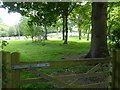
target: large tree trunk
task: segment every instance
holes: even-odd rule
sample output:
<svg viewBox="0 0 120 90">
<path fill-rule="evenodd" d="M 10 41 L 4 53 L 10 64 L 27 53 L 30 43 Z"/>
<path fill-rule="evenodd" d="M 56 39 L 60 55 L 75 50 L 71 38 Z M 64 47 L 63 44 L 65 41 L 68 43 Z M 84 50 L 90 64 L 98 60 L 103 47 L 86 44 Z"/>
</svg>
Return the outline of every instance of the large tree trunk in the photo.
<svg viewBox="0 0 120 90">
<path fill-rule="evenodd" d="M 107 41 L 107 2 L 93 2 L 92 5 L 92 32 L 91 43 L 91 47 L 89 52 L 86 56 L 86 58 L 95 58 L 104 57 L 108 56 Z"/>
</svg>

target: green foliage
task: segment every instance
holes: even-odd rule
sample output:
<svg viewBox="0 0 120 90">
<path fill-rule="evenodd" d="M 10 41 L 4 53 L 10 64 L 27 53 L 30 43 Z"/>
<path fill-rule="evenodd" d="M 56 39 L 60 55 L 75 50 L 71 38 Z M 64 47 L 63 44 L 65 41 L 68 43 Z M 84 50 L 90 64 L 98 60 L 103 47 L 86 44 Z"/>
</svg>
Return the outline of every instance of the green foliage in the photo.
<svg viewBox="0 0 120 90">
<path fill-rule="evenodd" d="M 8 42 L 4 40 L 1 40 L 0 45 L 1 49 L 2 49 L 9 44 L 8 43 Z"/>
<path fill-rule="evenodd" d="M 7 37 L 8 35 L 8 26 L 4 24 L 0 24 L 0 37 Z"/>
<path fill-rule="evenodd" d="M 0 31 L 1 35 L 1 37 L 7 37 L 8 35 L 9 34 L 5 31 Z"/>
<path fill-rule="evenodd" d="M 33 41 L 39 41 L 39 42 L 43 41 L 44 37 L 43 39 L 44 35 L 44 30 L 42 26 L 35 25 L 32 21 L 31 23 L 31 19 L 27 17 L 25 17 L 23 16 L 20 21 L 19 28 L 21 32 L 22 32 L 24 36 L 29 37 L 30 36 L 31 37 Z"/>
<path fill-rule="evenodd" d="M 120 27 L 115 28 L 110 34 L 109 37 L 109 42 L 110 50 L 120 49 Z"/>
<path fill-rule="evenodd" d="M 44 40 L 44 34 L 43 27 L 39 26 L 34 26 L 34 33 L 35 41 L 39 41 L 41 44 Z"/>
<path fill-rule="evenodd" d="M 23 17 L 22 16 L 20 20 L 19 27 L 20 31 L 22 32 L 24 36 L 31 36 L 33 32 L 32 33 L 32 29 L 31 26 L 30 28 L 28 24 L 29 18 L 24 16 Z"/>
<path fill-rule="evenodd" d="M 119 2 L 115 3 L 117 2 L 112 2 L 107 5 L 109 5 L 108 10 L 108 32 L 109 46 L 110 51 L 111 50 L 120 49 L 120 25 L 119 27 L 120 23 L 119 8 Z"/>
<path fill-rule="evenodd" d="M 8 26 L 4 24 L 0 24 L 0 37 L 8 37 L 9 35 L 9 37 L 13 36 L 17 36 L 18 35 L 19 27 L 18 25 L 10 26 Z"/>
<path fill-rule="evenodd" d="M 78 28 L 78 31 L 81 30 L 82 30 L 82 33 L 87 33 L 88 30 L 90 34 L 91 19 L 91 10 L 92 12 L 91 2 L 87 2 L 85 5 L 81 5 L 81 3 L 77 3 L 77 6 L 76 7 L 71 14 L 71 16 L 70 20 L 75 22 L 75 26 L 76 24 Z"/>
<path fill-rule="evenodd" d="M 3 24 L 4 23 L 2 18 L 0 18 L 0 24 Z"/>
</svg>

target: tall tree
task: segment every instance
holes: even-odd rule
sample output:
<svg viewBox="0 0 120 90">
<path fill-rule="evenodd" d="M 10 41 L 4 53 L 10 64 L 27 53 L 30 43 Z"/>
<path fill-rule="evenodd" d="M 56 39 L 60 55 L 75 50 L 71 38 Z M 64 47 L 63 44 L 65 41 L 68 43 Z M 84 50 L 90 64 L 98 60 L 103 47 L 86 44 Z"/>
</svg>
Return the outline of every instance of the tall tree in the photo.
<svg viewBox="0 0 120 90">
<path fill-rule="evenodd" d="M 76 5 L 76 3 L 66 2 L 57 2 L 56 5 L 56 9 L 58 12 L 61 17 L 62 15 L 63 21 L 63 31 L 62 32 L 63 36 L 64 44 L 67 44 L 68 34 L 68 17 L 75 7 Z"/>
<path fill-rule="evenodd" d="M 91 45 L 90 50 L 88 54 L 87 53 L 86 58 L 94 58 L 105 57 L 109 55 L 107 47 L 107 2 L 93 2 L 92 5 L 92 30 Z"/>
<path fill-rule="evenodd" d="M 64 44 L 67 44 L 68 36 L 68 13 L 69 3 L 66 3 L 64 8 L 63 11 L 63 16 L 65 21 L 64 22 L 64 29 L 66 33 L 65 32 Z"/>
<path fill-rule="evenodd" d="M 64 4 L 63 15 L 65 18 L 64 25 L 65 31 L 65 35 L 64 44 L 67 44 L 68 38 L 68 17 L 75 7 L 76 5 L 76 3 L 65 2 L 67 3 Z"/>
</svg>

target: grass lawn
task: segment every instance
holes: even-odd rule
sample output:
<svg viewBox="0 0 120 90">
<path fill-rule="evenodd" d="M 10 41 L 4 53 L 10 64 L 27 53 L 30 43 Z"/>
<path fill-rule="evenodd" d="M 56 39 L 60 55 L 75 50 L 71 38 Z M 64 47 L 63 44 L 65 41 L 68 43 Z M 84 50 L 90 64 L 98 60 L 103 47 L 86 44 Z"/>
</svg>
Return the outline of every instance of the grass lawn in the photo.
<svg viewBox="0 0 120 90">
<path fill-rule="evenodd" d="M 32 43 L 32 41 L 30 40 L 13 40 L 15 41 L 11 41 L 7 42 L 9 43 L 7 47 L 4 48 L 5 51 L 16 52 L 20 52 L 21 56 L 21 61 L 32 61 L 47 60 L 61 60 L 61 58 L 65 55 L 69 53 L 72 54 L 83 54 L 88 52 L 90 46 L 90 42 L 86 41 L 74 40 L 73 42 L 72 40 L 68 42 L 68 44 L 67 45 L 63 44 L 62 45 L 63 41 L 61 40 L 48 40 L 42 43 L 43 44 L 37 43 Z"/>
</svg>

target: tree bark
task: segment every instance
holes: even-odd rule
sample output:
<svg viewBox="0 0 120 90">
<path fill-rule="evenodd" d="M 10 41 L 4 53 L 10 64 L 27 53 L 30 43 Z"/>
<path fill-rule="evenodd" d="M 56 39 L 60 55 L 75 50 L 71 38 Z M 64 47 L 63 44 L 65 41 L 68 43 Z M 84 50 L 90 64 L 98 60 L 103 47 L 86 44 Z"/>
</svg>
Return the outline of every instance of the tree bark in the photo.
<svg viewBox="0 0 120 90">
<path fill-rule="evenodd" d="M 78 25 L 78 30 L 79 36 L 79 40 L 81 40 L 81 34 L 82 36 L 80 28 L 81 24 L 82 20 L 81 22 L 80 16 L 79 14 L 78 18 L 78 19 L 77 23 L 78 21 L 77 27 Z"/>
<path fill-rule="evenodd" d="M 57 31 L 57 36 L 59 32 L 59 31 L 58 27 L 56 27 Z"/>
<path fill-rule="evenodd" d="M 90 31 L 91 33 L 90 29 L 90 25 L 89 28 L 87 31 L 87 41 L 89 41 L 90 37 Z"/>
<path fill-rule="evenodd" d="M 107 2 L 93 2 L 92 5 L 92 30 L 91 45 L 90 50 L 88 54 L 87 53 L 86 58 L 96 58 L 105 57 L 109 55 L 107 47 Z"/>
<path fill-rule="evenodd" d="M 89 41 L 89 33 L 87 33 L 87 41 Z"/>
<path fill-rule="evenodd" d="M 45 33 L 44 40 L 47 40 L 47 28 L 45 24 L 44 23 L 44 27 Z"/>
<path fill-rule="evenodd" d="M 18 34 L 18 38 L 20 41 L 20 33 L 19 26 L 17 30 Z"/>
<path fill-rule="evenodd" d="M 20 33 L 19 26 L 15 26 L 16 32 L 18 36 L 18 40 L 20 40 Z"/>
<path fill-rule="evenodd" d="M 33 35 L 32 34 L 31 37 L 33 43 L 34 41 Z"/>
<path fill-rule="evenodd" d="M 63 37 L 62 40 L 65 40 L 65 24 L 64 26 L 65 22 L 64 13 L 63 15 L 63 29 L 62 33 Z"/>
<path fill-rule="evenodd" d="M 66 33 L 65 37 L 64 44 L 67 44 L 68 36 L 68 22 L 67 24 L 68 18 L 68 7 L 66 7 L 65 10 L 65 35 Z"/>
<path fill-rule="evenodd" d="M 68 16 L 66 14 L 65 21 L 65 35 L 66 33 L 65 37 L 64 44 L 67 44 L 68 36 L 68 27 L 67 22 Z"/>
<path fill-rule="evenodd" d="M 79 34 L 79 40 L 81 40 L 81 30 L 78 30 Z"/>
</svg>

